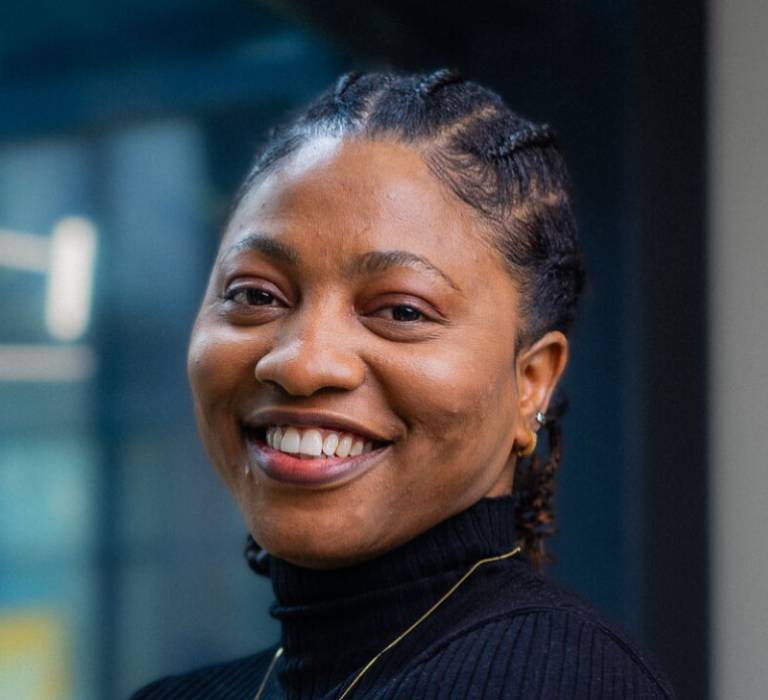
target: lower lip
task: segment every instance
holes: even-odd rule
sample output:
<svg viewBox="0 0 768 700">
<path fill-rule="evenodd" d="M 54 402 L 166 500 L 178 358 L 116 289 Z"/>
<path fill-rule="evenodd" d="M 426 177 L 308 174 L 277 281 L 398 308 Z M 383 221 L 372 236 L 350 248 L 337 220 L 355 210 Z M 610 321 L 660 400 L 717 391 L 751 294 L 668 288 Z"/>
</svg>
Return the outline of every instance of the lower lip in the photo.
<svg viewBox="0 0 768 700">
<path fill-rule="evenodd" d="M 390 444 L 377 449 L 351 457 L 322 457 L 305 459 L 274 449 L 256 437 L 246 435 L 246 442 L 250 459 L 266 474 L 277 481 L 297 485 L 314 486 L 337 485 L 355 478 L 375 466 L 389 450 Z"/>
</svg>

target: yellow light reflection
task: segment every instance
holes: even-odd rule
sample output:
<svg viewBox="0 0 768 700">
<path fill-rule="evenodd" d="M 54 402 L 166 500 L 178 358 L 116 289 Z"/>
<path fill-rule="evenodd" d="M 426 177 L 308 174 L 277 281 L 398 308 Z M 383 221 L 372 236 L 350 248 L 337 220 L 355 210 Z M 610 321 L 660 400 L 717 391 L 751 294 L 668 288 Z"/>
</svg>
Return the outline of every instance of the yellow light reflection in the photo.
<svg viewBox="0 0 768 700">
<path fill-rule="evenodd" d="M 63 621 L 56 613 L 42 611 L 17 612 L 0 612 L 0 677 L 2 681 L 2 697 L 17 700 L 65 700 L 71 691 L 67 670 L 67 656 Z"/>
</svg>

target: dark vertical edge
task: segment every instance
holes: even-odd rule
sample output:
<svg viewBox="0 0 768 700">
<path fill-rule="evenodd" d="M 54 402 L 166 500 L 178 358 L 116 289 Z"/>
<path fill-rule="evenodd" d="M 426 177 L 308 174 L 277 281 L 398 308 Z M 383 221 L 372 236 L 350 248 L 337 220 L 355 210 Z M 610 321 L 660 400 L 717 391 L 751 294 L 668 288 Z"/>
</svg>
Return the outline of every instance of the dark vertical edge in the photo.
<svg viewBox="0 0 768 700">
<path fill-rule="evenodd" d="M 706 9 L 703 1 L 671 4 L 653 0 L 632 5 L 632 33 L 627 111 L 630 177 L 629 205 L 633 234 L 631 267 L 633 338 L 631 382 L 637 393 L 633 411 L 637 419 L 634 465 L 639 472 L 644 527 L 641 548 L 645 639 L 669 675 L 681 699 L 703 700 L 709 696 L 708 659 L 708 561 L 707 326 L 706 145 L 706 82 L 705 47 Z"/>
<path fill-rule="evenodd" d="M 635 634 L 646 634 L 646 616 L 644 586 L 646 552 L 644 538 L 647 495 L 644 474 L 646 467 L 644 453 L 645 438 L 643 434 L 644 418 L 642 407 L 646 400 L 645 389 L 646 385 L 641 371 L 647 339 L 645 333 L 645 296 L 641 274 L 643 251 L 640 191 L 641 181 L 637 160 L 637 121 L 633 97 L 634 39 L 631 18 L 633 0 L 623 0 L 624 36 L 621 73 L 624 77 L 623 102 L 621 109 L 623 159 L 621 233 L 625 276 L 619 290 L 624 298 L 626 313 L 620 321 L 621 325 L 623 369 L 622 374 L 622 385 L 625 397 L 622 403 L 623 419 L 622 427 L 624 491 L 622 495 L 623 518 L 622 523 L 626 536 L 626 548 L 624 564 L 628 582 L 629 597 L 635 609 L 631 612 L 632 630 Z"/>
</svg>

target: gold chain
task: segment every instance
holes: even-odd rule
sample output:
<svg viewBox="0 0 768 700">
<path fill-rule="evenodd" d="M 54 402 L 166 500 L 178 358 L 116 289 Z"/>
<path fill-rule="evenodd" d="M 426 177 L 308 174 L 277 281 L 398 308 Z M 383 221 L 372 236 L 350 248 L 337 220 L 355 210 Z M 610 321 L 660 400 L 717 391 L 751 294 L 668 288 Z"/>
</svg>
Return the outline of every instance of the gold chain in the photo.
<svg viewBox="0 0 768 700">
<path fill-rule="evenodd" d="M 261 697 L 267 685 L 268 680 L 277 661 L 282 654 L 283 650 L 282 646 L 277 649 L 270 663 L 266 673 L 253 700 L 260 700 Z"/>
<path fill-rule="evenodd" d="M 344 700 L 358 683 L 365 674 L 376 662 L 380 657 L 396 645 L 428 617 L 452 595 L 481 565 L 513 557 L 522 550 L 519 546 L 503 554 L 482 559 L 474 563 L 472 567 L 434 604 L 410 626 L 366 663 L 338 698 L 338 700 Z M 283 653 L 283 647 L 279 647 L 275 653 L 259 688 L 253 700 L 260 700 L 276 662 Z"/>
</svg>

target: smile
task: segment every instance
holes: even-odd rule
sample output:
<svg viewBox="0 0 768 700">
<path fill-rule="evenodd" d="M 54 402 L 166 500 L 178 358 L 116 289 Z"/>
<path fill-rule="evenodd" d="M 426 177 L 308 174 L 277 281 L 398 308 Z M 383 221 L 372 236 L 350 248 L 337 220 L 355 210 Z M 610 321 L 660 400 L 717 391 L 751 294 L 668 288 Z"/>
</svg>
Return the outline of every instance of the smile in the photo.
<svg viewBox="0 0 768 700">
<path fill-rule="evenodd" d="M 374 466 L 383 457 L 391 443 L 370 440 L 358 434 L 316 427 L 282 426 L 273 425 L 259 428 L 245 428 L 245 436 L 249 460 L 271 478 L 286 483 L 309 486 L 338 485 L 358 476 Z"/>
<path fill-rule="evenodd" d="M 372 451 L 373 447 L 373 442 L 361 436 L 351 433 L 313 428 L 304 428 L 289 426 L 270 426 L 266 432 L 266 441 L 269 446 L 284 453 L 295 454 L 310 458 L 324 456 L 331 457 L 336 456 L 341 457 L 354 456 Z"/>
</svg>

